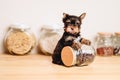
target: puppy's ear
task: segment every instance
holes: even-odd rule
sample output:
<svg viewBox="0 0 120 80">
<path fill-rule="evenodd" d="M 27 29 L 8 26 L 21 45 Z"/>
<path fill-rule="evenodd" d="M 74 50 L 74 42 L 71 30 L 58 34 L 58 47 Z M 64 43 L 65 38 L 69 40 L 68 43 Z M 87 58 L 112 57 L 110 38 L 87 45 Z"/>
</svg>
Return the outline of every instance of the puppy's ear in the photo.
<svg viewBox="0 0 120 80">
<path fill-rule="evenodd" d="M 82 13 L 80 16 L 80 20 L 84 19 L 86 15 L 86 13 Z"/>
<path fill-rule="evenodd" d="M 63 19 L 67 17 L 68 15 L 69 17 L 69 14 L 63 13 Z"/>
</svg>

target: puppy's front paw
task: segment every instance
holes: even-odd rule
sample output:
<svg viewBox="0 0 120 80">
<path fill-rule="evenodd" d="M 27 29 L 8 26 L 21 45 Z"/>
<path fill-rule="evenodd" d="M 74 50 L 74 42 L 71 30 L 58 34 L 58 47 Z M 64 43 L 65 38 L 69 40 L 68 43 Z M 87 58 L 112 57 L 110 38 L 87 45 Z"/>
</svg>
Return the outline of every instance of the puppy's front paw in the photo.
<svg viewBox="0 0 120 80">
<path fill-rule="evenodd" d="M 81 43 L 79 42 L 73 42 L 72 46 L 70 46 L 76 50 L 80 49 L 81 47 Z"/>
<path fill-rule="evenodd" d="M 52 61 L 52 63 L 56 64 L 63 65 L 63 62 L 61 61 Z"/>
<path fill-rule="evenodd" d="M 83 44 L 90 45 L 91 45 L 91 41 L 86 39 L 82 39 L 81 43 Z"/>
</svg>

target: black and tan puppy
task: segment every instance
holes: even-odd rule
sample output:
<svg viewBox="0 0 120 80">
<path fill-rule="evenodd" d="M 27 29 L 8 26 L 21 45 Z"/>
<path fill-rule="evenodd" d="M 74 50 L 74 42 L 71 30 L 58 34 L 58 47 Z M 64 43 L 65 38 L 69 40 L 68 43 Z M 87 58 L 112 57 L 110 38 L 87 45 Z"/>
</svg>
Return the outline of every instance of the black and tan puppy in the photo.
<svg viewBox="0 0 120 80">
<path fill-rule="evenodd" d="M 86 13 L 81 14 L 79 17 L 74 15 L 70 15 L 65 13 L 63 13 L 63 18 L 64 28 L 64 32 L 62 37 L 58 42 L 52 56 L 52 60 L 54 60 L 52 62 L 56 64 L 63 64 L 62 60 L 61 59 L 61 52 L 63 48 L 63 47 L 68 46 L 70 46 L 74 48 L 75 49 L 80 49 L 82 43 L 83 44 L 90 45 L 91 43 L 89 40 L 82 38 L 81 39 L 80 32 L 82 21 L 86 15 Z"/>
</svg>

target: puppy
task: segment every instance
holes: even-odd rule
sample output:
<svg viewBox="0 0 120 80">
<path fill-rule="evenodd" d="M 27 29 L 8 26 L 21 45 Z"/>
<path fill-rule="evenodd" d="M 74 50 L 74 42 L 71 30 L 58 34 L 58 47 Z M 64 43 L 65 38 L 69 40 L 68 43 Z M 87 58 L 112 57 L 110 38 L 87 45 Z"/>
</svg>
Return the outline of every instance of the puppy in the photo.
<svg viewBox="0 0 120 80">
<path fill-rule="evenodd" d="M 52 62 L 56 64 L 63 65 L 63 63 L 61 59 L 61 53 L 62 49 L 66 46 L 70 46 L 75 49 L 77 50 L 80 49 L 82 43 L 83 44 L 90 45 L 91 43 L 92 42 L 86 39 L 82 38 L 81 39 L 80 32 L 82 21 L 86 15 L 86 13 L 84 13 L 79 16 L 71 15 L 64 13 L 63 14 L 63 19 L 64 27 L 64 31 L 63 35 L 59 41 L 58 42 L 55 49 L 54 50 L 52 57 Z"/>
</svg>

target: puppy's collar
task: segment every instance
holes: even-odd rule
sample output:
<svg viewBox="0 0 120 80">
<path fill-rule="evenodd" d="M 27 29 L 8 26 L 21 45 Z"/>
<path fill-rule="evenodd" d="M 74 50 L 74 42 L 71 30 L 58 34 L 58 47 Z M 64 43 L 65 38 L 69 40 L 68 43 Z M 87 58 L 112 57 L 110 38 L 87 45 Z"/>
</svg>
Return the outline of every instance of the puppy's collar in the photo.
<svg viewBox="0 0 120 80">
<path fill-rule="evenodd" d="M 80 33 L 76 34 L 76 35 L 66 32 L 64 32 L 64 34 L 76 37 L 76 38 L 80 36 Z"/>
</svg>

